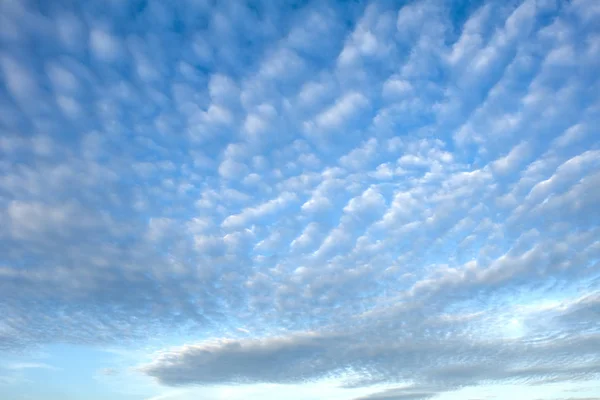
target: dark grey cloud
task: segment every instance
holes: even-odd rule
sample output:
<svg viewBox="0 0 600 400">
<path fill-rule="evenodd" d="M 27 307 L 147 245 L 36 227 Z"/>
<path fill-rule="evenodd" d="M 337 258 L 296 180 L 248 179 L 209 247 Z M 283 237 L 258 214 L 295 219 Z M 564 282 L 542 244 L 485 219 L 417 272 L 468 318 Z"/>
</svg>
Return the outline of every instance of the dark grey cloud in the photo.
<svg viewBox="0 0 600 400">
<path fill-rule="evenodd" d="M 447 318 L 442 322 L 433 318 L 422 317 L 413 310 L 382 317 L 363 317 L 357 325 L 339 326 L 329 332 L 297 334 L 259 339 L 225 340 L 174 348 L 157 355 L 153 362 L 141 368 L 144 372 L 166 385 L 174 385 L 252 382 L 295 383 L 338 374 L 351 369 L 358 376 L 347 382 L 348 386 L 365 385 L 380 382 L 414 382 L 413 387 L 382 394 L 383 398 L 420 398 L 470 385 L 493 382 L 512 382 L 543 383 L 591 379 L 600 373 L 600 359 L 596 350 L 600 342 L 600 337 L 597 332 L 578 331 L 573 325 L 562 324 L 551 331 L 530 333 L 527 337 L 498 336 L 493 339 L 476 327 L 490 317 Z M 578 307 L 579 300 L 553 318 L 569 318 Z M 552 318 L 554 313 L 547 311 L 537 311 L 536 319 Z M 492 327 L 498 331 L 505 328 L 500 321 Z"/>
<path fill-rule="evenodd" d="M 407 389 L 391 389 L 370 395 L 365 397 L 361 397 L 354 400 L 423 400 L 431 398 L 439 393 L 436 391 L 414 390 L 409 388 Z"/>
</svg>

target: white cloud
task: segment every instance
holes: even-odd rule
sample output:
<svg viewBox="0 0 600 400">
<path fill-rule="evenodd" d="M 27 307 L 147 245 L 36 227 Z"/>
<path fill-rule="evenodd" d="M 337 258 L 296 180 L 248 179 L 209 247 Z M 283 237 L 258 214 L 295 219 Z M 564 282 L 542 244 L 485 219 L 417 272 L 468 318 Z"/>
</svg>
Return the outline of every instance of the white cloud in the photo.
<svg viewBox="0 0 600 400">
<path fill-rule="evenodd" d="M 211 98 L 214 101 L 218 103 L 228 103 L 236 100 L 239 95 L 239 90 L 237 86 L 233 80 L 229 77 L 225 75 L 219 74 L 215 74 L 210 77 L 209 86 L 209 91 Z"/>
<path fill-rule="evenodd" d="M 246 119 L 244 123 L 244 129 L 248 134 L 252 136 L 256 136 L 268 128 L 268 123 L 257 114 L 249 114 Z"/>
<path fill-rule="evenodd" d="M 311 245 L 315 244 L 317 238 L 320 233 L 320 229 L 319 224 L 315 222 L 310 222 L 306 227 L 301 234 L 290 243 L 290 247 L 294 250 L 299 249 L 303 249 Z"/>
<path fill-rule="evenodd" d="M 586 136 L 586 127 L 581 124 L 577 124 L 570 127 L 560 136 L 554 140 L 554 144 L 559 147 L 565 147 L 573 143 L 582 139 Z"/>
<path fill-rule="evenodd" d="M 264 203 L 257 205 L 257 206 L 244 209 L 241 213 L 229 216 L 223 221 L 222 226 L 225 228 L 237 228 L 246 226 L 255 219 L 277 212 L 286 207 L 288 204 L 297 199 L 296 194 L 285 192 L 279 196 Z"/>
<path fill-rule="evenodd" d="M 388 180 L 393 178 L 395 174 L 395 171 L 391 168 L 391 164 L 389 163 L 383 163 L 378 166 L 374 172 L 371 172 L 371 177 L 372 175 L 375 179 L 384 180 Z"/>
<path fill-rule="evenodd" d="M 74 224 L 84 222 L 80 218 L 76 218 L 76 206 L 73 204 L 68 204 L 52 206 L 37 202 L 11 201 L 6 210 L 10 223 L 9 225 L 11 233 L 15 238 L 29 240 L 51 232 L 55 232 L 55 234 L 60 234 Z"/>
<path fill-rule="evenodd" d="M 218 171 L 221 176 L 227 179 L 237 179 L 244 175 L 247 171 L 247 166 L 240 162 L 230 159 L 225 159 L 219 166 Z"/>
<path fill-rule="evenodd" d="M 345 155 L 340 158 L 340 165 L 348 169 L 353 170 L 358 170 L 365 167 L 377 153 L 378 143 L 375 138 L 371 138 L 360 146 L 354 149 L 349 153 Z"/>
<path fill-rule="evenodd" d="M 343 127 L 349 120 L 355 119 L 358 113 L 369 105 L 369 100 L 362 94 L 358 92 L 351 92 L 345 94 L 326 110 L 317 115 L 314 122 L 317 129 L 330 130 Z M 310 130 L 312 123 L 308 125 Z"/>
<path fill-rule="evenodd" d="M 331 207 L 331 203 L 329 199 L 324 196 L 318 195 L 312 197 L 304 203 L 301 207 L 303 211 L 308 212 L 318 212 L 323 211 Z"/>
<path fill-rule="evenodd" d="M 366 212 L 381 211 L 385 208 L 386 204 L 385 199 L 374 187 L 371 187 L 366 190 L 359 196 L 352 198 L 348 203 L 343 209 L 343 211 L 349 214 L 360 214 Z"/>
<path fill-rule="evenodd" d="M 78 78 L 68 69 L 62 66 L 56 62 L 47 63 L 46 72 L 56 91 L 66 93 L 74 93 L 80 90 L 80 83 Z"/>
<path fill-rule="evenodd" d="M 302 72 L 304 65 L 302 58 L 297 55 L 293 50 L 282 48 L 276 51 L 270 56 L 265 59 L 263 64 L 260 69 L 259 74 L 265 79 L 283 79 L 281 78 L 289 79 Z"/>
<path fill-rule="evenodd" d="M 265 135 L 270 129 L 274 121 L 277 116 L 277 112 L 273 106 L 269 104 L 262 104 L 257 107 L 255 112 L 248 113 L 244 121 L 243 128 L 249 141 L 254 141 L 259 139 Z"/>
<path fill-rule="evenodd" d="M 119 39 L 110 32 L 101 28 L 94 28 L 89 35 L 89 43 L 92 53 L 99 59 L 103 61 L 108 61 L 110 62 L 115 61 L 121 57 L 123 52 L 121 43 L 120 43 Z"/>
<path fill-rule="evenodd" d="M 51 365 L 43 363 L 36 362 L 32 362 L 26 363 L 27 362 L 22 362 L 20 363 L 16 363 L 9 365 L 9 369 L 17 370 L 30 369 L 41 369 L 56 370 L 57 368 Z"/>
<path fill-rule="evenodd" d="M 392 99 L 403 97 L 409 94 L 412 90 L 412 85 L 406 80 L 396 77 L 392 77 L 385 81 L 383 88 L 383 95 L 385 98 Z"/>
<path fill-rule="evenodd" d="M 492 163 L 492 168 L 494 172 L 500 174 L 504 174 L 514 172 L 517 167 L 525 160 L 529 153 L 529 145 L 525 142 L 524 142 L 512 148 L 510 152 L 505 156 L 498 159 Z"/>
<path fill-rule="evenodd" d="M 38 85 L 34 78 L 28 70 L 28 68 L 22 65 L 16 60 L 3 54 L 0 59 L 0 64 L 8 90 L 17 101 L 24 102 L 32 97 L 36 97 L 38 92 Z"/>
<path fill-rule="evenodd" d="M 56 26 L 58 31 L 58 35 L 61 41 L 65 46 L 67 48 L 71 50 L 78 50 L 83 46 L 83 42 L 87 36 L 84 22 L 71 12 L 63 12 L 56 20 Z"/>
<path fill-rule="evenodd" d="M 320 82 L 310 81 L 303 84 L 297 96 L 297 100 L 299 104 L 303 107 L 308 108 L 312 107 L 314 104 L 318 104 L 328 97 L 331 92 L 333 84 L 332 84 L 330 79 L 328 79 L 324 82 Z"/>
</svg>

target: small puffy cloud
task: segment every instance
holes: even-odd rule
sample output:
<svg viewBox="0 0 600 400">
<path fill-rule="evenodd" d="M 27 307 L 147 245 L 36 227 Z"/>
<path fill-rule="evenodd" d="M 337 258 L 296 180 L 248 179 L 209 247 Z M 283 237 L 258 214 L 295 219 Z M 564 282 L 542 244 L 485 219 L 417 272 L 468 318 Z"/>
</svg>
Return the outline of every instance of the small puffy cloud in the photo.
<svg viewBox="0 0 600 400">
<path fill-rule="evenodd" d="M 314 121 L 309 122 L 307 126 L 310 130 L 314 125 L 317 129 L 322 130 L 329 131 L 343 127 L 350 120 L 355 119 L 357 115 L 369 105 L 369 100 L 362 94 L 358 92 L 350 92 L 343 95 L 335 101 L 335 103 L 328 108 L 317 115 Z"/>
<path fill-rule="evenodd" d="M 224 178 L 229 179 L 236 179 L 244 175 L 248 170 L 247 166 L 243 163 L 232 159 L 225 159 L 219 166 L 218 171 L 220 175 Z"/>
<path fill-rule="evenodd" d="M 319 234 L 321 233 L 319 224 L 315 222 L 310 222 L 303 231 L 298 237 L 291 241 L 290 246 L 293 250 L 305 248 L 315 243 L 317 239 Z"/>
<path fill-rule="evenodd" d="M 349 153 L 340 158 L 340 165 L 348 169 L 359 170 L 367 166 L 373 157 L 377 155 L 378 146 L 378 142 L 375 138 L 371 138 L 361 146 L 354 149 Z"/>
<path fill-rule="evenodd" d="M 225 228 L 233 228 L 246 226 L 253 220 L 280 211 L 297 198 L 296 194 L 285 192 L 279 196 L 264 203 L 257 205 L 257 206 L 244 209 L 241 213 L 229 216 L 223 221 L 222 226 Z"/>
<path fill-rule="evenodd" d="M 384 163 L 377 166 L 376 170 L 370 173 L 373 178 L 380 180 L 388 180 L 393 178 L 395 174 L 395 172 L 392 168 L 390 164 L 391 163 Z"/>
<path fill-rule="evenodd" d="M 304 203 L 301 207 L 303 211 L 310 212 L 314 212 L 323 211 L 327 209 L 331 206 L 331 201 L 325 196 L 318 195 L 312 197 Z"/>
<path fill-rule="evenodd" d="M 248 113 L 243 124 L 243 129 L 247 136 L 249 141 L 255 141 L 260 139 L 272 130 L 272 126 L 277 115 L 277 112 L 273 106 L 269 104 L 262 104 L 257 107 L 255 111 Z"/>
<path fill-rule="evenodd" d="M 493 162 L 492 167 L 494 171 L 499 174 L 504 174 L 509 173 L 517 168 L 518 168 L 519 164 L 524 162 L 529 152 L 529 147 L 527 143 L 522 143 L 511 149 L 511 150 L 506 156 L 502 157 L 497 160 Z"/>
<path fill-rule="evenodd" d="M 323 79 L 323 81 L 309 81 L 303 84 L 297 96 L 297 101 L 299 106 L 309 110 L 315 106 L 320 104 L 323 100 L 328 98 L 331 94 L 331 90 L 335 85 L 328 79 Z"/>
<path fill-rule="evenodd" d="M 239 90 L 235 82 L 229 77 L 225 75 L 221 74 L 215 74 L 210 77 L 208 86 L 209 92 L 211 99 L 217 103 L 227 103 L 235 100 L 239 94 Z"/>
<path fill-rule="evenodd" d="M 371 187 L 364 191 L 361 195 L 351 199 L 348 203 L 343 209 L 343 211 L 349 214 L 358 214 L 370 211 L 375 211 L 384 209 L 386 205 L 385 199 L 375 188 Z"/>
<path fill-rule="evenodd" d="M 281 48 L 276 51 L 265 59 L 264 62 L 259 71 L 261 78 L 270 80 L 286 78 L 287 79 L 301 73 L 304 67 L 304 62 L 301 57 L 297 55 L 294 51 L 286 48 Z"/>
<path fill-rule="evenodd" d="M 23 65 L 16 59 L 6 55 L 2 55 L 0 59 L 0 66 L 2 71 L 5 84 L 10 93 L 17 102 L 25 102 L 30 97 L 35 97 L 38 93 L 38 84 L 28 67 Z"/>
<path fill-rule="evenodd" d="M 7 207 L 6 212 L 9 222 L 10 232 L 15 238 L 30 239 L 41 236 L 53 231 L 57 234 L 64 232 L 72 227 L 85 222 L 81 215 L 77 216 L 78 210 L 76 204 L 49 205 L 38 202 L 34 202 L 12 201 Z"/>
<path fill-rule="evenodd" d="M 54 61 L 50 63 L 46 66 L 46 72 L 50 80 L 56 91 L 64 93 L 73 93 L 77 92 L 80 88 L 80 83 L 78 77 L 71 71 L 69 69 Z"/>
<path fill-rule="evenodd" d="M 118 60 L 122 54 L 122 46 L 118 38 L 109 31 L 101 28 L 95 28 L 90 31 L 89 36 L 89 43 L 92 54 L 100 60 L 110 62 Z"/>
<path fill-rule="evenodd" d="M 391 99 L 400 98 L 405 96 L 409 94 L 412 90 L 412 85 L 407 81 L 396 77 L 392 77 L 385 81 L 383 85 L 382 93 L 385 98 Z"/>
</svg>

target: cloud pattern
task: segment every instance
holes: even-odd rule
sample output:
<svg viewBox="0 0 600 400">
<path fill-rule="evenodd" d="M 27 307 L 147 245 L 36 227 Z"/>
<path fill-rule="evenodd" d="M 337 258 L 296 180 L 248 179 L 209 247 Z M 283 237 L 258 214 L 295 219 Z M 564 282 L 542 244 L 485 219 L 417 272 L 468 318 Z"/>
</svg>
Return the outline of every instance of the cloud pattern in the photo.
<svg viewBox="0 0 600 400">
<path fill-rule="evenodd" d="M 0 351 L 12 352 L 53 343 L 101 344 L 142 342 L 153 335 L 198 332 L 206 340 L 165 349 L 139 369 L 167 386 L 242 383 L 297 383 L 332 376 L 345 376 L 348 388 L 387 382 L 398 385 L 368 399 L 425 399 L 456 388 L 490 382 L 556 382 L 597 378 L 600 371 L 599 292 L 600 224 L 600 83 L 597 72 L 600 62 L 600 9 L 594 0 L 454 3 L 430 0 L 407 2 L 212 2 L 208 1 L 42 2 L 7 0 L 0 5 Z"/>
</svg>

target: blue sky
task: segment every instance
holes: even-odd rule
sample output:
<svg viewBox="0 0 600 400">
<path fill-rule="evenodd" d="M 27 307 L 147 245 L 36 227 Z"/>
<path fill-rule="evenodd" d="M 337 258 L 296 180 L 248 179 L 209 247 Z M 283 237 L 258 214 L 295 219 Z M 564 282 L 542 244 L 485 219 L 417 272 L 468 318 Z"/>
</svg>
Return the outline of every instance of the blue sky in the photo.
<svg viewBox="0 0 600 400">
<path fill-rule="evenodd" d="M 600 51 L 600 2 L 595 0 L 451 1 L 144 1 L 1 0 L 0 5 L 0 399 L 230 400 L 247 399 L 417 400 L 490 399 L 588 400 L 600 398 Z"/>
</svg>

